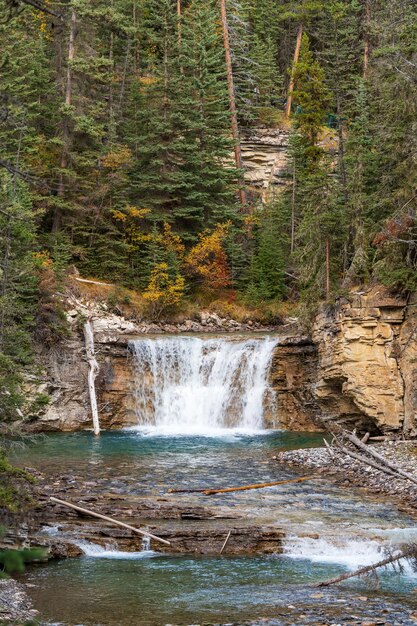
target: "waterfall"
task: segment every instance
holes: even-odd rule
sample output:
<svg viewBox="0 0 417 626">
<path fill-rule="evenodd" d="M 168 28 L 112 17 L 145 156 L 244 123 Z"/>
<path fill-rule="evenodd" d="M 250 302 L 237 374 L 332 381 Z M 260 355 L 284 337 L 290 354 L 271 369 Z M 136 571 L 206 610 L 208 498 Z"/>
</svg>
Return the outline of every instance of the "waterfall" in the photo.
<svg viewBox="0 0 417 626">
<path fill-rule="evenodd" d="M 268 375 L 274 349 L 278 340 L 271 337 L 241 338 L 216 338 L 204 339 L 197 337 L 180 336 L 172 337 L 138 339 L 129 343 L 135 364 L 135 399 L 139 426 L 153 427 L 162 433 L 190 433 L 199 434 L 220 429 L 231 428 L 250 431 L 262 429 L 265 404 L 273 400 L 271 391 L 268 387 Z"/>
</svg>

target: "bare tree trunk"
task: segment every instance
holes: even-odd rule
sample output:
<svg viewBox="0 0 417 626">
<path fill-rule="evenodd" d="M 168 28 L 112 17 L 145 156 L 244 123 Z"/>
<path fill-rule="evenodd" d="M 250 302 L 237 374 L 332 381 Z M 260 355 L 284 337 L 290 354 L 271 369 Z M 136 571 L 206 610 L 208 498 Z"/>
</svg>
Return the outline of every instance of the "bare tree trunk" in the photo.
<svg viewBox="0 0 417 626">
<path fill-rule="evenodd" d="M 235 145 L 234 149 L 236 166 L 241 172 L 243 169 L 243 163 L 242 159 L 237 114 L 232 64 L 230 48 L 230 43 L 228 25 L 226 6 L 226 0 L 220 0 L 222 25 L 224 44 L 229 100 L 229 104 L 231 115 L 231 124 L 232 134 Z M 247 210 L 247 195 L 244 186 L 244 181 L 241 176 L 239 182 L 240 188 L 239 193 L 243 213 Z"/>
<path fill-rule="evenodd" d="M 137 75 L 139 64 L 139 50 L 137 34 L 137 18 L 136 7 L 136 3 L 134 0 L 132 10 L 132 15 L 134 30 L 134 47 L 133 56 L 134 64 L 133 62 L 135 76 Z"/>
<path fill-rule="evenodd" d="M 170 489 L 168 493 L 201 493 L 205 495 L 213 495 L 221 493 L 226 493 L 239 491 L 243 491 L 266 488 L 274 486 L 284 485 L 294 483 L 298 483 L 310 480 L 317 479 L 317 476 L 306 476 L 293 479 L 289 479 L 282 481 L 277 481 L 266 483 L 260 483 L 236 487 L 232 487 L 216 489 Z"/>
<path fill-rule="evenodd" d="M 109 94 L 109 121 L 108 140 L 110 145 L 114 142 L 116 133 L 115 130 L 114 100 L 114 85 L 113 85 L 115 69 L 114 58 L 114 35 L 113 30 L 110 32 L 109 53 L 109 71 L 110 75 Z M 113 0 L 111 0 L 111 7 L 113 8 L 114 4 Z"/>
<path fill-rule="evenodd" d="M 329 245 L 329 241 L 330 240 L 326 239 L 326 245 L 325 243 L 326 249 L 326 298 L 329 299 L 330 295 L 330 258 Z"/>
<path fill-rule="evenodd" d="M 285 112 L 286 117 L 289 118 L 291 113 L 293 92 L 295 84 L 294 83 L 294 68 L 298 62 L 300 53 L 302 39 L 303 33 L 303 23 L 300 23 L 298 28 L 296 44 L 293 61 L 293 65 L 288 91 L 287 102 Z"/>
<path fill-rule="evenodd" d="M 291 255 L 294 251 L 295 245 L 295 212 L 296 190 L 296 162 L 294 157 L 293 162 L 293 183 L 292 188 L 291 221 Z"/>
<path fill-rule="evenodd" d="M 115 525 L 120 526 L 140 535 L 148 537 L 166 545 L 170 545 L 172 544 L 168 541 L 150 533 L 137 528 L 115 519 L 90 510 L 60 499 L 51 496 L 50 500 L 55 503 L 72 509 L 77 511 L 77 512 L 109 522 Z"/>
<path fill-rule="evenodd" d="M 92 416 L 94 433 L 96 436 L 100 434 L 100 427 L 96 395 L 95 384 L 95 380 L 99 371 L 99 366 L 95 356 L 93 328 L 90 321 L 87 321 L 84 326 L 84 331 L 86 352 L 87 360 L 89 365 L 88 384 Z"/>
<path fill-rule="evenodd" d="M 405 478 L 414 483 L 417 484 L 417 478 L 413 476 L 385 457 L 381 455 L 372 448 L 366 445 L 366 442 L 361 441 L 360 439 L 353 434 L 344 433 L 344 436 L 355 445 L 362 450 L 373 457 L 378 461 L 382 462 L 385 466 L 397 473 L 402 477 Z"/>
<path fill-rule="evenodd" d="M 364 7 L 364 17 L 363 21 L 364 35 L 364 48 L 363 71 L 363 76 L 364 80 L 368 80 L 369 70 L 370 48 L 369 25 L 370 25 L 371 13 L 370 0 L 365 0 Z"/>
<path fill-rule="evenodd" d="M 66 107 L 70 107 L 72 103 L 72 63 L 75 57 L 75 42 L 77 31 L 77 16 L 75 10 L 72 10 L 70 24 L 68 51 L 67 60 L 67 69 L 65 89 L 65 103 Z M 66 112 L 63 119 L 63 135 L 62 139 L 63 143 L 60 164 L 60 170 L 57 194 L 59 198 L 63 198 L 65 194 L 64 175 L 64 171 L 68 166 L 68 157 L 70 133 L 68 116 Z M 62 208 L 59 203 L 55 210 L 52 228 L 52 232 L 56 232 L 60 230 L 62 223 Z"/>
<path fill-rule="evenodd" d="M 181 0 L 177 0 L 177 10 L 178 26 L 177 24 L 178 32 L 178 48 L 179 54 L 181 54 L 182 38 L 182 26 L 181 22 L 182 18 L 182 9 Z M 180 71 L 182 75 L 184 71 L 182 64 L 180 66 Z"/>
<path fill-rule="evenodd" d="M 377 568 L 384 567 L 390 564 L 397 562 L 402 559 L 412 556 L 412 551 L 403 551 L 398 554 L 394 556 L 387 557 L 387 558 L 372 565 L 364 567 L 359 569 L 354 572 L 347 573 L 331 579 L 321 582 L 312 586 L 316 587 L 323 587 L 332 585 L 354 577 L 358 577 L 371 572 L 374 572 Z"/>
</svg>

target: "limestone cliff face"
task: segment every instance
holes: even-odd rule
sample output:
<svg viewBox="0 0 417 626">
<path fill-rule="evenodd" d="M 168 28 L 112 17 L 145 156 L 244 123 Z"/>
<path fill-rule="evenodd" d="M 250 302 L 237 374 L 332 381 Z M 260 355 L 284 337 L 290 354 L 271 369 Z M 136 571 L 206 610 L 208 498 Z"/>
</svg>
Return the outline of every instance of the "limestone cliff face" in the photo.
<svg viewBox="0 0 417 626">
<path fill-rule="evenodd" d="M 50 402 L 38 419 L 29 426 L 36 431 L 74 431 L 92 428 L 92 419 L 87 385 L 88 367 L 85 357 L 85 349 L 83 339 L 81 335 L 62 343 L 59 350 L 42 355 L 45 382 L 41 386 L 42 393 L 49 393 Z M 113 341 L 108 343 L 96 341 L 96 355 L 100 368 L 96 383 L 101 426 L 106 429 L 119 428 L 137 424 L 134 408 L 133 384 L 134 378 L 133 365 L 129 357 L 126 340 L 122 338 L 119 342 Z"/>
<path fill-rule="evenodd" d="M 243 135 L 241 142 L 242 158 L 245 170 L 245 182 L 254 196 L 259 196 L 265 201 L 277 190 L 283 187 L 286 183 L 285 175 L 288 164 L 288 149 L 289 135 L 288 131 L 276 129 L 261 128 L 257 129 L 251 129 L 250 134 Z"/>
<path fill-rule="evenodd" d="M 330 311 L 320 313 L 316 321 L 312 337 L 318 351 L 317 381 L 315 385 L 314 394 L 324 415 L 363 429 L 411 433 L 415 430 L 417 401 L 415 387 L 417 380 L 417 348 L 414 317 L 409 314 L 406 300 L 390 295 L 383 287 L 375 287 L 366 292 L 352 294 L 349 300 L 342 300 Z"/>
<path fill-rule="evenodd" d="M 266 426 L 273 428 L 282 427 L 294 430 L 317 430 L 323 419 L 333 419 L 359 429 L 374 432 L 395 432 L 399 434 L 417 435 L 417 298 L 408 301 L 391 295 L 382 287 L 375 287 L 365 292 L 351 294 L 349 299 L 340 299 L 336 306 L 324 310 L 317 316 L 311 337 L 301 335 L 296 326 L 267 329 L 278 333 L 280 340 L 274 353 L 270 376 L 270 385 L 275 392 L 277 400 L 275 408 L 265 415 Z M 96 383 L 102 428 L 117 428 L 136 424 L 134 389 L 135 371 L 128 347 L 129 339 L 151 332 L 248 332 L 252 328 L 215 317 L 208 325 L 205 312 L 201 313 L 201 320 L 163 328 L 153 325 L 136 324 L 105 311 L 89 310 L 89 316 L 93 315 L 96 352 L 100 370 Z M 88 367 L 85 356 L 84 340 L 76 321 L 78 312 L 85 316 L 85 311 L 69 311 L 68 315 L 72 328 L 71 336 L 56 349 L 39 355 L 44 368 L 43 379 L 34 391 L 50 394 L 50 402 L 43 412 L 30 426 L 35 430 L 78 430 L 91 428 L 91 414 L 87 386 Z"/>
<path fill-rule="evenodd" d="M 312 431 L 319 430 L 320 426 L 317 419 L 321 414 L 320 407 L 313 393 L 317 376 L 318 360 L 317 348 L 312 344 L 310 337 L 295 335 L 293 336 L 284 336 L 280 341 L 274 353 L 270 374 L 270 385 L 275 393 L 276 403 L 274 410 L 265 416 L 266 426 L 270 428 L 285 428 L 298 431 Z"/>
</svg>

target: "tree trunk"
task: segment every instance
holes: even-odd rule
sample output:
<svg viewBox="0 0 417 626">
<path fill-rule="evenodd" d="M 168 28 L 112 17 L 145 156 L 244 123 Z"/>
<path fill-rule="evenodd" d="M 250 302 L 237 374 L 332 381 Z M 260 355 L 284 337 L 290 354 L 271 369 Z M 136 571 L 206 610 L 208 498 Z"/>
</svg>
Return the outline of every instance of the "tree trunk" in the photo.
<svg viewBox="0 0 417 626">
<path fill-rule="evenodd" d="M 138 534 L 148 537 L 166 545 L 171 545 L 170 542 L 155 535 L 114 519 L 108 516 L 106 516 L 73 504 L 69 502 L 53 497 L 51 497 L 50 500 L 55 503 L 65 506 L 85 515 L 86 515 L 107 521 L 115 525 L 120 526 Z"/>
<path fill-rule="evenodd" d="M 347 573 L 331 579 L 321 582 L 312 586 L 316 587 L 323 587 L 332 585 L 354 577 L 362 576 L 367 573 L 374 572 L 377 568 L 384 567 L 390 564 L 397 562 L 402 559 L 412 556 L 412 551 L 403 551 L 398 554 L 394 556 L 387 557 L 387 558 L 372 565 L 364 567 L 359 569 L 354 572 Z"/>
<path fill-rule="evenodd" d="M 330 260 L 329 243 L 329 239 L 326 239 L 326 244 L 325 242 L 326 250 L 326 298 L 329 299 L 330 295 Z"/>
<path fill-rule="evenodd" d="M 295 245 L 295 214 L 296 192 L 296 162 L 294 157 L 293 162 L 293 172 L 292 191 L 291 214 L 291 255 L 294 251 Z"/>
<path fill-rule="evenodd" d="M 364 16 L 363 20 L 364 40 L 364 48 L 363 71 L 363 76 L 364 80 L 368 80 L 369 70 L 370 48 L 370 43 L 369 28 L 371 16 L 371 11 L 370 0 L 364 0 Z"/>
<path fill-rule="evenodd" d="M 72 63 L 75 57 L 75 42 L 77 31 L 77 17 L 76 13 L 73 9 L 71 14 L 67 61 L 67 69 L 64 98 L 66 107 L 70 107 L 72 103 L 72 87 L 73 80 L 72 67 Z M 64 171 L 68 166 L 68 157 L 70 138 L 70 134 L 68 114 L 67 111 L 63 117 L 62 141 L 63 141 L 60 164 L 60 170 L 57 195 L 61 200 L 65 194 Z M 60 202 L 55 208 L 52 228 L 52 232 L 58 232 L 62 224 L 62 207 Z"/>
<path fill-rule="evenodd" d="M 293 65 L 288 91 L 287 101 L 285 114 L 288 119 L 291 113 L 293 92 L 294 90 L 294 69 L 299 60 L 303 31 L 303 23 L 300 23 L 298 28 L 296 44 L 293 61 Z"/>
<path fill-rule="evenodd" d="M 224 44 L 229 100 L 229 106 L 231 114 L 231 129 L 235 145 L 234 149 L 236 166 L 241 172 L 243 169 L 243 163 L 242 159 L 236 105 L 234 82 L 230 47 L 230 43 L 226 7 L 226 0 L 220 0 L 222 25 Z M 244 186 L 244 181 L 240 175 L 239 186 L 240 186 L 239 193 L 242 210 L 244 213 L 247 209 L 247 195 Z"/>
<path fill-rule="evenodd" d="M 99 366 L 95 356 L 94 341 L 93 329 L 90 321 L 87 321 L 84 326 L 84 330 L 86 353 L 87 359 L 89 366 L 88 381 L 88 385 L 93 423 L 94 433 L 96 436 L 100 434 L 100 427 L 96 395 L 95 384 L 95 380 L 99 371 Z"/>
</svg>

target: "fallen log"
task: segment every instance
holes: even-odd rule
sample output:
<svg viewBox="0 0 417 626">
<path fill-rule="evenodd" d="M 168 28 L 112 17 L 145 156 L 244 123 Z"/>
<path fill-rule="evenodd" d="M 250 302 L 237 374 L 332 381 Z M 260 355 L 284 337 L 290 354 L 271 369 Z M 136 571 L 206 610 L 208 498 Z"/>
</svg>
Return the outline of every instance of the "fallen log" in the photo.
<svg viewBox="0 0 417 626">
<path fill-rule="evenodd" d="M 104 286 L 115 287 L 115 284 L 108 283 L 97 281 L 86 279 L 85 279 L 78 277 L 74 277 L 75 280 L 81 283 L 91 284 L 93 285 Z"/>
<path fill-rule="evenodd" d="M 278 481 L 266 483 L 261 483 L 237 487 L 232 487 L 220 489 L 170 489 L 167 493 L 200 493 L 204 495 L 213 495 L 221 493 L 225 493 L 248 490 L 266 488 L 274 486 L 303 482 L 309 480 L 320 478 L 319 476 L 307 476 L 294 479 L 290 479 L 282 481 Z"/>
<path fill-rule="evenodd" d="M 73 504 L 69 502 L 55 498 L 56 497 L 50 497 L 50 501 L 67 507 L 89 516 L 104 520 L 118 526 L 128 529 L 137 534 L 148 537 L 166 545 L 171 545 L 170 542 L 146 531 L 142 530 L 110 517 L 95 512 Z"/>
<path fill-rule="evenodd" d="M 373 572 L 377 569 L 388 565 L 397 562 L 402 559 L 407 558 L 413 555 L 413 551 L 409 551 L 401 552 L 395 556 L 391 556 L 372 565 L 360 568 L 354 572 L 347 573 L 331 579 L 312 585 L 314 587 L 324 587 L 332 585 L 349 579 L 354 577 L 358 577 L 368 573 Z"/>
<path fill-rule="evenodd" d="M 342 445 L 340 441 L 335 436 L 335 441 L 336 445 L 340 448 L 343 453 L 355 459 L 376 469 L 393 477 L 398 477 L 398 475 L 392 470 L 377 463 L 373 460 L 365 457 L 364 456 L 354 452 Z"/>
<path fill-rule="evenodd" d="M 364 451 L 370 455 L 378 461 L 383 463 L 389 468 L 398 474 L 402 477 L 407 479 L 417 485 L 417 478 L 405 471 L 397 465 L 389 460 L 361 441 L 356 435 L 348 433 L 344 433 L 344 436 L 352 443 L 360 449 Z"/>
</svg>

